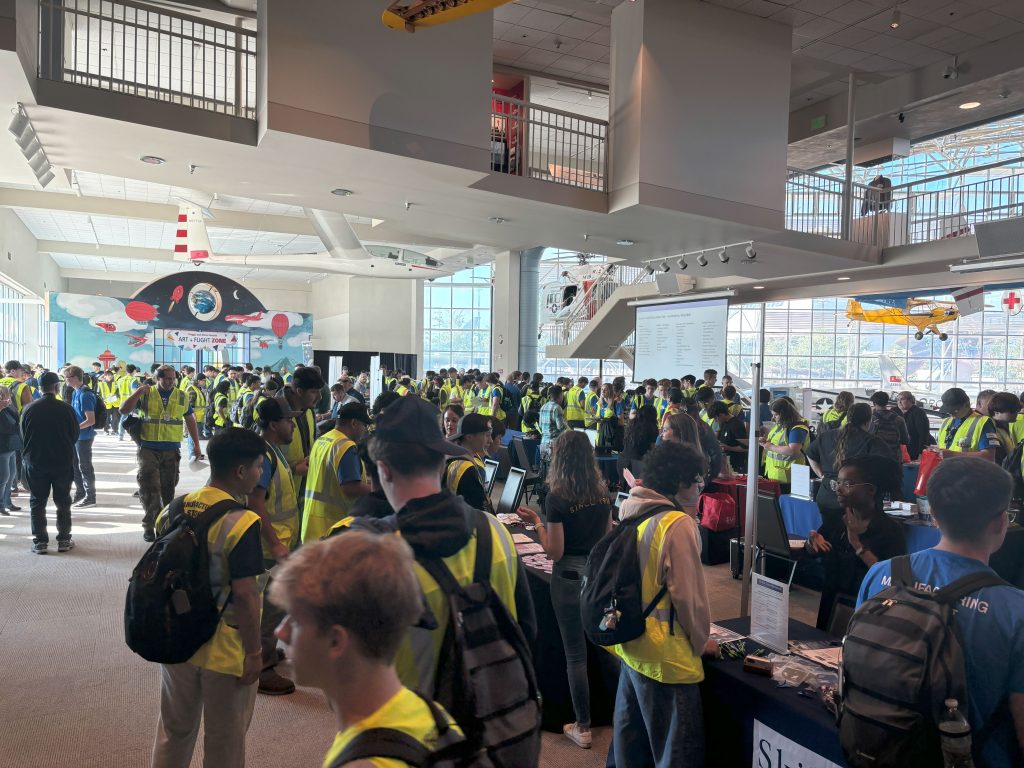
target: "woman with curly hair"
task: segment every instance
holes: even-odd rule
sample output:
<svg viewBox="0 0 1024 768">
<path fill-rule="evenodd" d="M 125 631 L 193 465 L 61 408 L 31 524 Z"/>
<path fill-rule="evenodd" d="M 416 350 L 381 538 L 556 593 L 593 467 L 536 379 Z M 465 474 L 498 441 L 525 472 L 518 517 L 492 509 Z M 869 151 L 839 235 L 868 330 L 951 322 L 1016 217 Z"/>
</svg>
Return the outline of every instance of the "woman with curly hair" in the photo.
<svg viewBox="0 0 1024 768">
<path fill-rule="evenodd" d="M 564 645 L 570 691 L 577 721 L 563 727 L 564 734 L 581 748 L 589 748 L 592 742 L 586 641 L 580 614 L 580 593 L 587 557 L 593 547 L 611 528 L 611 513 L 605 481 L 599 469 L 589 437 L 583 432 L 566 431 L 553 442 L 548 477 L 549 489 L 544 503 L 546 523 L 542 522 L 536 512 L 524 507 L 519 508 L 519 516 L 536 525 L 540 541 L 549 557 L 555 562 L 551 584 L 551 598 Z"/>
</svg>

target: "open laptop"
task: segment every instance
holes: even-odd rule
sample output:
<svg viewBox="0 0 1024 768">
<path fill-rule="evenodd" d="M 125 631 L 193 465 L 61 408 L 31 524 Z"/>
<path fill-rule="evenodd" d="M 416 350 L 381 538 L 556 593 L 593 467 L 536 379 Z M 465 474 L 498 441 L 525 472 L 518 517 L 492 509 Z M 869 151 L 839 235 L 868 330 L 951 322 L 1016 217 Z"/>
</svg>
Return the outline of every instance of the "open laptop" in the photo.
<svg viewBox="0 0 1024 768">
<path fill-rule="evenodd" d="M 493 488 L 497 475 L 497 471 L 499 466 L 499 462 L 489 459 L 485 459 L 484 464 L 484 485 L 485 493 L 489 495 Z"/>
</svg>

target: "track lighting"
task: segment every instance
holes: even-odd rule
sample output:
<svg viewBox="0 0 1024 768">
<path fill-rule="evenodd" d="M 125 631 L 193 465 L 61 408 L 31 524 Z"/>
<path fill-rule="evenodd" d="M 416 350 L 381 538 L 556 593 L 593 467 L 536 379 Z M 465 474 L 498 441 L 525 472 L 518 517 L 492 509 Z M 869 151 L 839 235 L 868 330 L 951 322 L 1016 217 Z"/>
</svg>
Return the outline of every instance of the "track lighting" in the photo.
<svg viewBox="0 0 1024 768">
<path fill-rule="evenodd" d="M 654 272 L 654 267 L 649 263 L 647 263 L 644 268 L 646 273 L 651 276 Z"/>
<path fill-rule="evenodd" d="M 889 25 L 891 29 L 895 30 L 899 28 L 901 23 L 901 15 L 898 6 L 894 8 L 892 16 Z"/>
<path fill-rule="evenodd" d="M 40 186 L 44 188 L 54 179 L 54 175 L 51 170 L 47 170 L 42 176 L 36 178 L 38 182 L 39 182 Z"/>
<path fill-rule="evenodd" d="M 723 248 L 718 255 L 720 262 L 724 264 L 729 262 L 730 258 L 726 250 Z"/>
<path fill-rule="evenodd" d="M 662 272 L 666 273 L 670 271 L 670 266 L 667 260 L 664 260 L 661 265 L 660 268 Z"/>
<path fill-rule="evenodd" d="M 27 115 L 19 109 L 14 116 L 10 124 L 8 129 L 16 138 L 20 139 L 30 124 Z"/>
<path fill-rule="evenodd" d="M 688 265 L 687 264 L 684 257 L 680 256 L 677 260 L 676 264 L 680 270 L 686 270 Z"/>
<path fill-rule="evenodd" d="M 702 268 L 708 266 L 708 261 L 703 250 L 700 254 L 696 259 L 697 264 Z"/>
<path fill-rule="evenodd" d="M 33 172 L 38 176 L 42 175 L 50 167 L 44 153 L 39 152 L 29 161 L 29 165 Z"/>
<path fill-rule="evenodd" d="M 752 243 L 746 246 L 745 250 L 746 258 L 750 261 L 755 260 L 757 256 L 756 252 L 753 247 Z"/>
</svg>

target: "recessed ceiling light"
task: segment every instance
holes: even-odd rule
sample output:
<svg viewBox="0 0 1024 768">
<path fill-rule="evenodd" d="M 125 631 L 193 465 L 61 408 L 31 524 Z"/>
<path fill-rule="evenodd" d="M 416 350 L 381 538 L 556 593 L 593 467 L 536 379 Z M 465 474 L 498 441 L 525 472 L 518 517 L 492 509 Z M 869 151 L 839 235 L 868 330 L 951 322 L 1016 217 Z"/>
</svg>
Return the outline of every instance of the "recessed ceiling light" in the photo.
<svg viewBox="0 0 1024 768">
<path fill-rule="evenodd" d="M 343 188 L 338 188 L 330 190 L 332 195 L 343 197 L 347 197 L 352 195 L 353 193 L 351 190 Z"/>
<path fill-rule="evenodd" d="M 616 244 L 619 246 L 627 247 L 635 245 L 635 241 L 630 239 L 624 239 L 626 238 L 617 240 Z"/>
<path fill-rule="evenodd" d="M 144 163 L 152 165 L 161 165 L 165 163 L 165 159 L 157 156 L 151 155 L 145 155 L 139 158 Z"/>
<path fill-rule="evenodd" d="M 763 285 L 754 285 L 756 286 L 752 286 L 753 290 L 762 290 L 766 287 Z"/>
<path fill-rule="evenodd" d="M 970 110 L 975 109 L 981 106 L 981 103 L 976 101 L 969 101 L 959 105 L 959 108 L 963 110 Z"/>
<path fill-rule="evenodd" d="M 847 281 L 851 279 L 851 278 L 847 276 L 842 276 L 844 277 L 838 277 L 837 280 L 840 281 Z"/>
<path fill-rule="evenodd" d="M 895 7 L 893 11 L 891 19 L 889 25 L 890 28 L 894 30 L 899 28 L 901 24 L 901 16 L 899 8 Z"/>
<path fill-rule="evenodd" d="M 490 221 L 497 224 L 502 224 L 507 220 L 502 217 L 496 216 L 488 218 Z"/>
</svg>

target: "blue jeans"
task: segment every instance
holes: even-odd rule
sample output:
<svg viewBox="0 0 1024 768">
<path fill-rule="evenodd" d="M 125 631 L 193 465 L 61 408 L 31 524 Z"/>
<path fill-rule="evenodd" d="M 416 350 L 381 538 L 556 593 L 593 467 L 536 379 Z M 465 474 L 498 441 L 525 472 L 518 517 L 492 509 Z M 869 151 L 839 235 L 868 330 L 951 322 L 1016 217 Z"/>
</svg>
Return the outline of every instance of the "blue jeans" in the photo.
<svg viewBox="0 0 1024 768">
<path fill-rule="evenodd" d="M 701 699 L 698 684 L 664 684 L 647 677 L 622 663 L 614 712 L 614 749 L 615 765 L 624 768 L 704 768 L 704 734 Z"/>
<path fill-rule="evenodd" d="M 550 590 L 553 606 L 561 635 L 566 659 L 569 686 L 577 723 L 582 727 L 589 728 L 591 723 L 589 684 L 587 672 L 587 646 L 580 613 L 580 593 L 583 575 L 586 565 L 586 556 L 565 556 L 554 565 Z"/>
<path fill-rule="evenodd" d="M 11 494 L 12 486 L 12 480 L 16 478 L 16 455 L 14 451 L 0 453 L 0 507 L 7 509 L 12 506 Z"/>
</svg>

